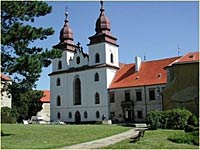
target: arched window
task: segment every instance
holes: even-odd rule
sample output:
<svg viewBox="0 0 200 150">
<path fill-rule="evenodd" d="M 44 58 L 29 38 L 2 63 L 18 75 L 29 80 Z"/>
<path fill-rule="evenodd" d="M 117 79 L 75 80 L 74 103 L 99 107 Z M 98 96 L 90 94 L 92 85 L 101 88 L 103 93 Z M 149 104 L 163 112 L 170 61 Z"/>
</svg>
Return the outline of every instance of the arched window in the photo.
<svg viewBox="0 0 200 150">
<path fill-rule="evenodd" d="M 96 118 L 99 118 L 100 116 L 100 115 L 99 111 L 96 111 Z"/>
<path fill-rule="evenodd" d="M 96 52 L 95 59 L 95 63 L 99 63 L 100 61 L 100 55 L 97 53 Z"/>
<path fill-rule="evenodd" d="M 79 55 L 76 59 L 76 63 L 79 64 L 80 63 L 80 59 Z"/>
<path fill-rule="evenodd" d="M 62 62 L 60 60 L 58 63 L 58 69 L 62 69 Z"/>
<path fill-rule="evenodd" d="M 57 116 L 58 121 L 61 117 L 60 112 L 58 112 L 57 115 Z"/>
<path fill-rule="evenodd" d="M 57 78 L 57 80 L 56 85 L 59 86 L 60 86 L 60 78 Z"/>
<path fill-rule="evenodd" d="M 59 95 L 57 98 L 57 106 L 61 106 L 61 99 Z"/>
<path fill-rule="evenodd" d="M 87 112 L 85 110 L 84 114 L 84 118 L 87 118 L 88 116 Z"/>
<path fill-rule="evenodd" d="M 99 93 L 96 93 L 95 96 L 95 104 L 100 104 L 100 98 Z"/>
<path fill-rule="evenodd" d="M 111 52 L 110 56 L 110 60 L 112 64 L 114 62 L 113 58 L 113 54 Z"/>
<path fill-rule="evenodd" d="M 81 82 L 79 78 L 75 78 L 74 85 L 74 105 L 81 105 Z"/>
<path fill-rule="evenodd" d="M 95 78 L 94 76 L 95 80 L 94 78 L 95 81 L 99 81 L 99 74 L 97 73 L 95 73 Z"/>
<path fill-rule="evenodd" d="M 69 112 L 68 116 L 71 120 L 72 116 L 72 114 L 73 113 Z"/>
</svg>

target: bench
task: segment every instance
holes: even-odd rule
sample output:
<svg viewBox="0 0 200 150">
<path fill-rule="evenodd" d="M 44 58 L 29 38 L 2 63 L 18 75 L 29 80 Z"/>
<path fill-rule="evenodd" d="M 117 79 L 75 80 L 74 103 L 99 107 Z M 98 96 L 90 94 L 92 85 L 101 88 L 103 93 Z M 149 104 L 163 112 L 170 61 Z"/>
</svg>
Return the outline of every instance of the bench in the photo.
<svg viewBox="0 0 200 150">
<path fill-rule="evenodd" d="M 143 138 L 145 131 L 145 129 L 137 129 L 135 130 L 140 132 L 139 133 L 131 137 L 130 138 L 130 143 L 133 143 L 139 141 L 142 136 Z"/>
</svg>

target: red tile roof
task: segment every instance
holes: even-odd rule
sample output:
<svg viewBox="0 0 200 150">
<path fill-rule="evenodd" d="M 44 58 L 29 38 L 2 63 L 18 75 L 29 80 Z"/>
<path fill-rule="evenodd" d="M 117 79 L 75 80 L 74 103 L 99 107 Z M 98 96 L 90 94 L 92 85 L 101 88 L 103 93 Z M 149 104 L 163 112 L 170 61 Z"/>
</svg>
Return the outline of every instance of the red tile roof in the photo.
<svg viewBox="0 0 200 150">
<path fill-rule="evenodd" d="M 195 62 L 199 61 L 199 52 L 192 52 L 188 53 L 180 58 L 176 60 L 167 66 L 172 66 L 173 64 L 177 64 L 188 63 Z"/>
<path fill-rule="evenodd" d="M 165 84 L 167 81 L 167 75 L 165 69 L 164 71 L 164 67 L 165 67 L 171 63 L 179 58 L 180 57 L 175 57 L 173 58 L 169 58 L 160 60 L 156 60 L 152 61 L 142 62 L 140 68 L 138 72 L 135 71 L 135 64 L 126 64 L 119 69 L 116 74 L 109 88 L 112 89 L 120 88 L 131 87 L 141 86 L 148 85 Z"/>
<path fill-rule="evenodd" d="M 44 90 L 43 93 L 44 91 L 43 96 L 40 100 L 41 100 L 41 102 L 45 103 L 49 102 L 47 103 L 50 103 L 50 91 L 48 90 Z"/>
<path fill-rule="evenodd" d="M 0 74 L 2 82 L 3 81 L 12 81 L 12 79 L 2 74 Z"/>
</svg>

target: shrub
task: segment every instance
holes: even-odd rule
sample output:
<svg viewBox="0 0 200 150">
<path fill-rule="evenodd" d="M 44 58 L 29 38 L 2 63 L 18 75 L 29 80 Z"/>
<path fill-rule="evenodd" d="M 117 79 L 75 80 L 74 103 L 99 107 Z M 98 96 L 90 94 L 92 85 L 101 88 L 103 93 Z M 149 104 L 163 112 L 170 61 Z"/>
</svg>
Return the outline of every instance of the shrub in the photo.
<svg viewBox="0 0 200 150">
<path fill-rule="evenodd" d="M 160 128 L 161 124 L 160 122 L 161 118 L 161 111 L 155 110 L 156 111 L 151 111 L 151 112 L 147 114 L 147 125 L 150 125 L 150 129 L 156 130 L 156 129 Z"/>
<path fill-rule="evenodd" d="M 198 121 L 197 117 L 193 114 L 188 118 L 187 123 L 187 125 L 191 125 L 196 127 L 197 125 L 198 127 Z"/>
<path fill-rule="evenodd" d="M 186 125 L 184 129 L 185 132 L 189 132 L 196 131 L 200 128 L 196 127 L 192 126 L 194 125 Z"/>
<path fill-rule="evenodd" d="M 15 123 L 16 121 L 16 119 L 17 113 L 15 109 L 12 109 L 8 107 L 2 107 L 1 110 L 1 123 Z"/>
</svg>

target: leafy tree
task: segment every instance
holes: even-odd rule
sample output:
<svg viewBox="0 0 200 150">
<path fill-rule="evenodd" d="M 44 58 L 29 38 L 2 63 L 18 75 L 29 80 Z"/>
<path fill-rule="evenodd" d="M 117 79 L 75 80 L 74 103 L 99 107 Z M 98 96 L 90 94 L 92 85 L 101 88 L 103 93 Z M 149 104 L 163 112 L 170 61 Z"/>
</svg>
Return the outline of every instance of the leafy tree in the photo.
<svg viewBox="0 0 200 150">
<path fill-rule="evenodd" d="M 38 102 L 42 95 L 42 92 L 35 92 L 31 89 L 36 88 L 36 83 L 40 76 L 43 67 L 47 67 L 51 64 L 51 60 L 61 56 L 61 51 L 54 49 L 49 50 L 34 46 L 31 47 L 30 44 L 37 40 L 43 40 L 54 33 L 54 29 L 50 28 L 45 29 L 41 27 L 38 28 L 31 25 L 37 17 L 44 16 L 50 13 L 53 8 L 46 3 L 41 1 L 2 1 L 1 4 L 1 53 L 1 70 L 6 74 L 12 75 L 14 81 L 10 89 L 13 96 L 13 107 L 16 107 L 17 111 L 18 111 L 22 118 L 24 118 L 31 114 L 32 104 Z M 34 111 L 39 109 L 34 108 L 33 112 Z M 30 94 L 32 96 L 27 96 Z"/>
</svg>

